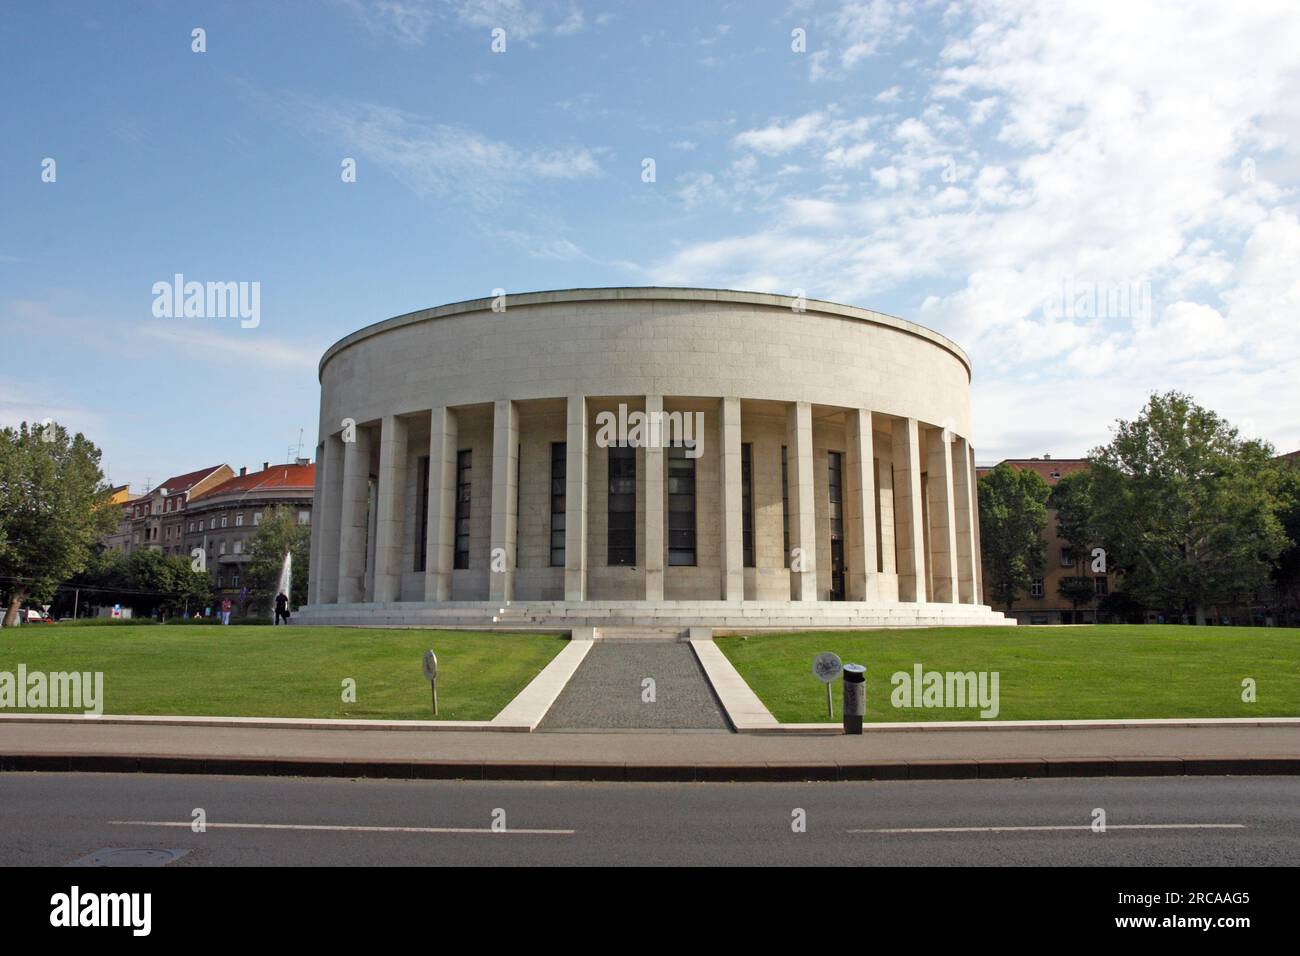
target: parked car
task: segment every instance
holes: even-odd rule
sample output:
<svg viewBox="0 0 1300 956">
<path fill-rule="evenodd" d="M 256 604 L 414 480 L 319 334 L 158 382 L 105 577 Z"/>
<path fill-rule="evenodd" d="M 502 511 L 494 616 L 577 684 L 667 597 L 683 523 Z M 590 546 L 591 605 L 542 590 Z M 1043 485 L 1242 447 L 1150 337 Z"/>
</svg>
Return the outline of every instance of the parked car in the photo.
<svg viewBox="0 0 1300 956">
<path fill-rule="evenodd" d="M 24 624 L 43 623 L 54 623 L 51 617 L 47 614 L 39 610 L 33 609 L 21 609 L 19 613 L 20 615 L 20 622 Z"/>
</svg>

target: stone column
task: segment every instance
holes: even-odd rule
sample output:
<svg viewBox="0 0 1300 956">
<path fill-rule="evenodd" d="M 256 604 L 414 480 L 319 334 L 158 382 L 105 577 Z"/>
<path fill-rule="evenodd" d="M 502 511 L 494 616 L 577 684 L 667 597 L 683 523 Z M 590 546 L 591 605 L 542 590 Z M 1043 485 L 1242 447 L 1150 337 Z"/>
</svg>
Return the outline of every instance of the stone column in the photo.
<svg viewBox="0 0 1300 956">
<path fill-rule="evenodd" d="M 489 574 L 489 598 L 494 601 L 512 601 L 517 535 L 518 465 L 519 426 L 517 405 L 512 401 L 504 400 L 495 402 L 493 441 L 493 456 Z"/>
<path fill-rule="evenodd" d="M 926 429 L 927 465 L 929 504 L 931 561 L 933 584 L 932 601 L 943 603 L 957 603 L 959 598 L 958 583 L 956 526 L 952 453 L 955 436 L 951 431 L 938 427 Z"/>
<path fill-rule="evenodd" d="M 669 436 L 663 418 L 663 395 L 646 395 L 645 400 L 646 423 L 644 449 L 644 485 L 645 491 L 644 514 L 644 596 L 646 601 L 662 601 L 664 597 L 665 530 L 664 442 Z"/>
<path fill-rule="evenodd" d="M 722 398 L 720 402 L 718 449 L 721 479 L 721 596 L 724 601 L 744 601 L 744 568 L 741 425 L 741 406 L 739 398 Z"/>
<path fill-rule="evenodd" d="M 973 581 L 974 603 L 980 605 L 986 604 L 983 594 L 982 554 L 980 540 L 979 505 L 977 469 L 975 462 L 975 453 L 972 446 L 969 450 L 968 463 L 969 467 L 969 482 L 971 490 L 972 524 L 973 542 L 972 546 L 973 558 Z"/>
<path fill-rule="evenodd" d="M 437 407 L 431 410 L 429 456 L 425 575 L 425 602 L 442 602 L 451 600 L 455 534 L 455 500 L 457 475 L 458 421 L 456 412 L 448 407 Z"/>
<path fill-rule="evenodd" d="M 570 395 L 567 400 L 565 550 L 565 602 L 585 602 L 587 591 L 587 508 L 588 486 L 588 431 L 586 398 L 582 395 Z"/>
<path fill-rule="evenodd" d="M 973 475 L 970 466 L 970 452 L 968 439 L 957 437 L 951 444 L 956 526 L 956 548 L 959 603 L 975 605 L 975 565 L 978 560 L 975 550 L 975 529 L 976 504 L 973 498 L 975 490 L 972 484 Z"/>
<path fill-rule="evenodd" d="M 816 549 L 811 404 L 807 402 L 798 402 L 788 406 L 787 421 L 787 459 L 792 591 L 794 601 L 817 601 Z"/>
<path fill-rule="evenodd" d="M 407 437 L 408 425 L 404 419 L 392 415 L 384 417 L 381 427 L 377 502 L 375 558 L 374 600 L 378 603 L 396 602 L 399 598 L 402 573 L 403 535 L 406 512 Z"/>
<path fill-rule="evenodd" d="M 879 566 L 882 574 L 896 577 L 894 497 L 892 434 L 881 431 L 876 439 L 876 452 L 879 456 L 876 473 L 877 481 L 878 508 Z M 896 585 L 891 589 L 896 593 Z"/>
<path fill-rule="evenodd" d="M 341 522 L 344 446 L 339 434 L 325 436 L 317 464 L 317 481 L 318 493 L 313 502 L 312 536 L 313 542 L 313 563 L 311 576 L 315 582 L 315 593 L 310 603 L 332 604 L 338 601 L 340 528 Z"/>
<path fill-rule="evenodd" d="M 916 418 L 894 419 L 892 435 L 894 478 L 895 528 L 899 586 L 899 600 L 903 602 L 926 602 L 926 571 L 923 549 L 925 540 L 922 513 L 922 496 L 919 428 Z"/>
<path fill-rule="evenodd" d="M 863 409 L 849 409 L 846 413 L 846 455 L 844 483 L 844 516 L 847 550 L 846 598 L 851 601 L 875 600 L 877 596 L 871 586 L 877 576 L 876 501 L 873 428 L 871 411 Z"/>
<path fill-rule="evenodd" d="M 351 441 L 344 441 L 338 595 L 338 604 L 362 602 L 365 593 L 366 561 L 368 550 L 369 473 L 371 450 L 371 434 L 369 428 L 357 424 Z"/>
</svg>

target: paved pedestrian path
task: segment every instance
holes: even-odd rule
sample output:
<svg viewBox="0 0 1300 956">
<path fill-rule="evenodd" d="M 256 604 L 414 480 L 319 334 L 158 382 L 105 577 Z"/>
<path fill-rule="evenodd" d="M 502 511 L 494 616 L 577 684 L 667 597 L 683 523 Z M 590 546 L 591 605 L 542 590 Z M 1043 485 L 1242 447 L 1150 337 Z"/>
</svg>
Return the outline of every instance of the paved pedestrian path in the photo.
<svg viewBox="0 0 1300 956">
<path fill-rule="evenodd" d="M 537 730 L 705 730 L 724 731 L 729 729 L 727 720 L 689 644 L 680 642 L 642 639 L 622 641 L 612 640 L 596 642 Z"/>
</svg>

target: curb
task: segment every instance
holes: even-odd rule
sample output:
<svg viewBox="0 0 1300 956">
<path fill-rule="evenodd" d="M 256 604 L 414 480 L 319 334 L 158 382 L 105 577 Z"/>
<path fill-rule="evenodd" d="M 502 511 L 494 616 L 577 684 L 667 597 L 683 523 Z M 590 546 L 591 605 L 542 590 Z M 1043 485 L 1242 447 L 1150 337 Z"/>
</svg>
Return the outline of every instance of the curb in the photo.
<svg viewBox="0 0 1300 956">
<path fill-rule="evenodd" d="M 202 756 L 25 753 L 0 755 L 0 772 L 163 773 L 255 776 L 524 781 L 676 782 L 788 782 L 1048 778 L 1119 776 L 1300 775 L 1300 755 L 1165 757 L 1113 757 L 970 759 L 906 761 L 783 762 L 671 764 L 581 763 L 562 762 L 374 760 L 339 758 L 206 757 Z"/>
</svg>

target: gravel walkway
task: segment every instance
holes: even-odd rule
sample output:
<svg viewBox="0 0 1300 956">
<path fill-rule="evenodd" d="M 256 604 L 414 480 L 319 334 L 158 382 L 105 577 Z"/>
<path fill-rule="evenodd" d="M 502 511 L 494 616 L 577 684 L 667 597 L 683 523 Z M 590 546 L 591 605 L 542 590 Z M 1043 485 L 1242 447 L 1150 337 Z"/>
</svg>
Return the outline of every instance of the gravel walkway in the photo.
<svg viewBox="0 0 1300 956">
<path fill-rule="evenodd" d="M 597 641 L 537 730 L 728 730 L 728 723 L 688 643 L 650 640 L 610 641 Z M 652 679 L 652 687 L 643 683 Z"/>
</svg>

